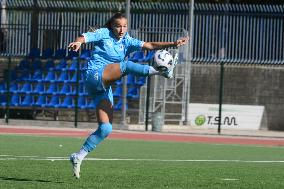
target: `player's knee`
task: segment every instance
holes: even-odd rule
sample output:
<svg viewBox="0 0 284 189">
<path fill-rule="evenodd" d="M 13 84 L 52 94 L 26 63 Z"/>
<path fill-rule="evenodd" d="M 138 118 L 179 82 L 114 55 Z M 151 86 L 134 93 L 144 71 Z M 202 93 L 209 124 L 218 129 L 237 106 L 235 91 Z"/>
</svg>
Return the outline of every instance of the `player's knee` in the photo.
<svg viewBox="0 0 284 189">
<path fill-rule="evenodd" d="M 100 127 L 101 131 L 101 136 L 102 138 L 106 138 L 112 131 L 112 124 L 110 123 L 101 123 Z"/>
</svg>

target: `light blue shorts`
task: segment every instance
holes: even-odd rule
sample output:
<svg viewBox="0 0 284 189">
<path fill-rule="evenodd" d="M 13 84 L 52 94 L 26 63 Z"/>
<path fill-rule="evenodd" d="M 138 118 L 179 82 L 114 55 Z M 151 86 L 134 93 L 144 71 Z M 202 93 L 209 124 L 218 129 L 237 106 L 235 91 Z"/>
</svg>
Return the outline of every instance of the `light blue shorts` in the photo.
<svg viewBox="0 0 284 189">
<path fill-rule="evenodd" d="M 113 104 L 113 95 L 111 87 L 105 87 L 102 80 L 102 76 L 105 66 L 101 66 L 103 67 L 99 67 L 85 70 L 84 72 L 84 76 L 85 84 L 87 90 L 89 94 L 92 98 L 94 101 L 96 107 L 100 101 L 105 99 L 111 102 L 112 106 Z"/>
</svg>

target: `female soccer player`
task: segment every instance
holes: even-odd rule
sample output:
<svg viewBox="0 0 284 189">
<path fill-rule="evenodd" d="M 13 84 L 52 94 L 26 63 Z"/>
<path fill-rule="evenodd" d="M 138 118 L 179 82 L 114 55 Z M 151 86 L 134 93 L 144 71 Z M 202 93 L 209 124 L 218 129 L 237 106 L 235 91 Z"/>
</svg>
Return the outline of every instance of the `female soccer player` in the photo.
<svg viewBox="0 0 284 189">
<path fill-rule="evenodd" d="M 97 145 L 107 137 L 112 132 L 113 106 L 113 96 L 111 86 L 112 83 L 129 73 L 140 76 L 149 76 L 158 74 L 168 78 L 172 78 L 172 70 L 157 70 L 150 66 L 146 65 L 137 64 L 130 61 L 126 61 L 124 58 L 132 52 L 144 49 L 150 50 L 167 48 L 170 47 L 178 47 L 187 43 L 188 41 L 188 37 L 182 38 L 174 42 L 144 42 L 129 36 L 127 32 L 127 19 L 125 15 L 121 13 L 116 13 L 108 20 L 105 26 L 94 31 L 85 33 L 78 37 L 74 42 L 70 43 L 68 47 L 73 50 L 78 51 L 83 43 L 88 43 L 93 42 L 94 48 L 92 56 L 88 63 L 85 72 L 84 70 L 85 80 L 85 85 L 89 93 L 95 101 L 96 107 L 96 112 L 98 123 L 98 129 L 88 137 L 80 150 L 69 157 L 72 164 L 74 176 L 79 179 L 80 175 L 80 166 L 82 161 L 88 153 L 95 149 Z"/>
</svg>

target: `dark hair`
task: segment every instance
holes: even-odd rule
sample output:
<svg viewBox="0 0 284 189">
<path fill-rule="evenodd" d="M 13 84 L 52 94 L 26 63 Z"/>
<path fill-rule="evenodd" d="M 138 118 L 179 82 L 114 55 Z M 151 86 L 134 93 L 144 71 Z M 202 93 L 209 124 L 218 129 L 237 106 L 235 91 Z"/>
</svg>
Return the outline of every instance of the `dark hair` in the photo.
<svg viewBox="0 0 284 189">
<path fill-rule="evenodd" d="M 126 15 L 120 12 L 115 13 L 105 24 L 104 27 L 111 29 L 111 24 L 113 24 L 116 19 L 120 19 L 123 18 L 127 19 Z"/>
</svg>

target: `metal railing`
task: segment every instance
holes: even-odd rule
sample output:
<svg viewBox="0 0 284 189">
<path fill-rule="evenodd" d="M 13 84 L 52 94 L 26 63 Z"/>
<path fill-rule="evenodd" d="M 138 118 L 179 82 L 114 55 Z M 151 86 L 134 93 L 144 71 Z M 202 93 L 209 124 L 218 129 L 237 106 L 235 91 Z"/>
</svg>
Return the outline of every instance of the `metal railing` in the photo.
<svg viewBox="0 0 284 189">
<path fill-rule="evenodd" d="M 284 53 L 283 48 L 284 40 L 284 36 L 283 32 L 284 28 L 283 19 L 284 17 L 283 6 L 243 5 L 221 5 L 217 6 L 201 5 L 197 5 L 195 14 L 194 37 L 193 61 L 204 62 L 219 62 L 223 59 L 225 62 L 244 63 L 279 64 L 284 64 Z"/>
<path fill-rule="evenodd" d="M 196 4 L 194 15 L 193 55 L 192 60 L 198 62 L 219 62 L 221 59 L 220 52 L 224 50 L 224 58 L 226 62 L 251 63 L 282 64 L 284 59 L 284 25 L 283 21 L 284 15 L 284 5 L 237 5 L 215 4 Z M 72 1 L 56 1 L 38 0 L 35 8 L 32 0 L 21 1 L 16 1 L 6 0 L 6 6 L 2 5 L 1 14 L 1 37 L 3 42 L 0 49 L 0 55 L 22 56 L 27 54 L 32 47 L 39 47 L 43 50 L 48 47 L 56 49 L 64 47 L 77 36 L 83 32 L 87 31 L 88 26 L 103 25 L 112 14 L 117 11 L 125 8 L 125 2 L 118 2 L 114 3 L 105 1 L 97 3 L 86 1 L 82 1 L 75 3 Z M 173 29 L 182 28 L 188 31 L 189 18 L 188 13 L 189 5 L 186 3 L 181 4 L 177 3 L 149 3 L 133 2 L 131 5 L 131 26 L 133 30 L 152 27 Z M 148 38 L 141 38 L 144 40 L 175 40 L 167 36 L 168 32 L 165 30 L 161 31 L 155 34 L 148 35 Z M 72 11 L 77 7 L 78 11 Z"/>
</svg>

